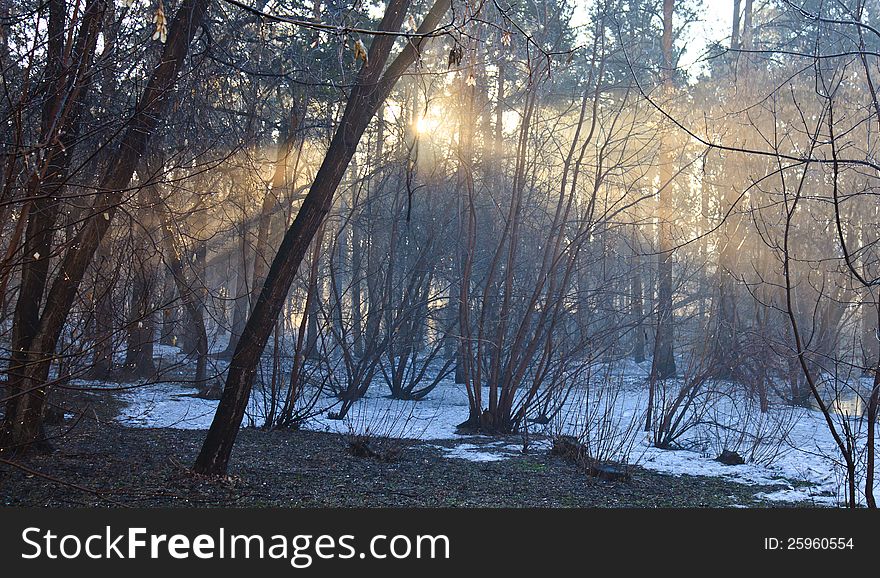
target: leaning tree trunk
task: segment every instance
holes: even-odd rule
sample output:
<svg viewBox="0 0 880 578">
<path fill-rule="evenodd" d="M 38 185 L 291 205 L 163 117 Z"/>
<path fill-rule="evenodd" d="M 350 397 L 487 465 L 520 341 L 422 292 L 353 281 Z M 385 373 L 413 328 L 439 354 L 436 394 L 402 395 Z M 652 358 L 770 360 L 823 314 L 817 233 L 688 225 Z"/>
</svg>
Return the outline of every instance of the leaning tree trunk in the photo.
<svg viewBox="0 0 880 578">
<path fill-rule="evenodd" d="M 333 196 L 344 175 L 362 135 L 379 106 L 385 99 L 398 79 L 417 58 L 425 37 L 415 37 L 405 46 L 383 75 L 383 69 L 396 39 L 394 34 L 376 35 L 350 95 L 342 118 L 308 194 L 293 223 L 285 234 L 233 357 L 222 397 L 210 429 L 195 464 L 195 471 L 204 474 L 225 474 L 233 446 L 245 412 L 261 355 L 278 315 L 282 310 L 290 287 L 311 241 L 331 207 Z M 409 6 L 409 0 L 391 0 L 379 25 L 380 30 L 399 31 Z M 436 0 L 417 32 L 421 34 L 433 31 L 450 6 L 450 0 Z"/>
<path fill-rule="evenodd" d="M 35 169 L 28 181 L 28 194 L 33 200 L 24 206 L 21 224 L 27 213 L 20 286 L 13 319 L 10 362 L 8 370 L 6 416 L 0 435 L 0 449 L 19 446 L 12 432 L 23 425 L 14 417 L 19 415 L 28 392 L 24 384 L 34 339 L 40 328 L 40 309 L 47 284 L 53 237 L 60 208 L 60 192 L 67 179 L 74 146 L 78 137 L 81 115 L 92 78 L 90 72 L 105 5 L 101 0 L 90 2 L 86 7 L 77 37 L 72 47 L 69 61 L 76 65 L 63 66 L 66 8 L 64 0 L 53 0 L 49 5 L 48 45 L 46 73 L 48 93 L 55 96 L 45 101 L 41 120 L 41 142 L 49 143 L 43 153 L 44 163 Z M 32 441 L 36 439 L 41 424 L 33 424 Z M 9 249 L 15 248 L 19 244 L 11 239 Z"/>
<path fill-rule="evenodd" d="M 190 44 L 206 13 L 209 0 L 184 0 L 173 21 L 164 50 L 137 105 L 134 113 L 129 119 L 116 156 L 101 180 L 96 198 L 82 226 L 65 253 L 46 299 L 46 303 L 23 365 L 20 383 L 11 393 L 19 398 L 12 411 L 7 410 L 0 442 L 0 448 L 25 450 L 37 440 L 42 423 L 48 389 L 46 383 L 58 341 L 86 271 L 109 228 L 112 219 L 124 198 L 125 192 L 155 130 L 164 115 L 172 88 L 189 50 Z"/>
</svg>

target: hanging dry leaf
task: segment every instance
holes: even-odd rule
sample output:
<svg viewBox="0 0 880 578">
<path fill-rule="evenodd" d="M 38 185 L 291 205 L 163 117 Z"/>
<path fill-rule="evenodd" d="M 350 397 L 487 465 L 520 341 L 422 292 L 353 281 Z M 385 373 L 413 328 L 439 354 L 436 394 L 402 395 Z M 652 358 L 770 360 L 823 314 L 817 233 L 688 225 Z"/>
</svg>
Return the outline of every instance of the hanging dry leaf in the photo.
<svg viewBox="0 0 880 578">
<path fill-rule="evenodd" d="M 155 30 L 152 36 L 152 40 L 158 40 L 164 44 L 167 39 L 167 21 L 164 10 L 162 0 L 159 0 L 159 2 L 153 18 L 153 22 L 155 25 Z"/>
<path fill-rule="evenodd" d="M 412 31 L 416 31 L 418 27 L 417 26 L 414 18 L 411 13 L 408 17 L 408 25 L 410 30 Z"/>
<path fill-rule="evenodd" d="M 447 68 L 448 70 L 454 66 L 459 67 L 462 60 L 464 53 L 462 48 L 459 46 L 454 46 L 450 51 L 448 57 Z"/>
<path fill-rule="evenodd" d="M 502 45 L 506 46 L 510 46 L 512 41 L 511 34 L 509 31 L 504 31 L 501 37 L 501 41 Z"/>
<path fill-rule="evenodd" d="M 363 60 L 365 65 L 368 64 L 368 57 L 367 52 L 365 46 L 359 38 L 354 44 L 355 61 Z"/>
</svg>

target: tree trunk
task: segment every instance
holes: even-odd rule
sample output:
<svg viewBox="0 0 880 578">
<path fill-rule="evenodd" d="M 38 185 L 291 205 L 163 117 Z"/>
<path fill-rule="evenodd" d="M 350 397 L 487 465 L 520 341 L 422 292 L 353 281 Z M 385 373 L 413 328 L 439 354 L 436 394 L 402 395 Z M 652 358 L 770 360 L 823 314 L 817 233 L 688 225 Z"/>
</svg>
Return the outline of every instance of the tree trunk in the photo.
<svg viewBox="0 0 880 578">
<path fill-rule="evenodd" d="M 290 287 L 311 241 L 331 207 L 333 197 L 367 125 L 400 76 L 417 59 L 424 37 L 415 38 L 408 43 L 383 75 L 383 69 L 396 38 L 392 35 L 379 35 L 373 39 L 366 62 L 361 69 L 336 132 L 307 196 L 293 223 L 285 235 L 232 360 L 223 394 L 212 424 L 195 465 L 196 473 L 220 475 L 226 472 L 230 455 L 247 406 L 260 358 L 276 319 L 283 307 Z M 380 30 L 399 31 L 409 5 L 409 0 L 391 0 L 379 25 Z M 432 31 L 449 8 L 450 0 L 437 0 L 418 30 L 422 33 Z"/>
<path fill-rule="evenodd" d="M 631 268 L 631 281 L 630 312 L 632 320 L 632 354 L 633 360 L 637 363 L 641 363 L 645 361 L 646 332 L 644 324 L 644 314 L 643 291 L 641 264 L 641 258 L 637 251 L 638 246 L 634 239 L 633 246 L 633 253 L 630 258 Z"/>
<path fill-rule="evenodd" d="M 253 270 L 253 283 L 254 291 L 258 294 L 264 282 L 270 258 L 269 243 L 272 215 L 279 204 L 283 190 L 286 184 L 289 157 L 297 139 L 297 132 L 300 122 L 299 113 L 296 102 L 290 109 L 287 124 L 283 127 L 279 135 L 275 166 L 270 187 L 264 194 L 259 220 Z"/>
<path fill-rule="evenodd" d="M 129 315 L 127 325 L 126 354 L 124 365 L 126 378 L 135 380 L 149 377 L 155 374 L 156 370 L 153 359 L 156 322 L 155 321 L 158 271 L 159 267 L 156 249 L 150 241 L 150 236 L 155 227 L 154 208 L 147 192 L 142 190 L 138 193 L 137 219 L 131 222 L 135 251 L 133 258 L 133 275 L 129 305 Z"/>
<path fill-rule="evenodd" d="M 74 147 L 79 134 L 80 118 L 91 80 L 87 73 L 91 67 L 105 4 L 100 0 L 88 3 L 68 61 L 77 65 L 64 67 L 66 6 L 64 0 L 52 0 L 49 4 L 49 14 L 46 77 L 46 92 L 55 97 L 46 99 L 42 112 L 40 133 L 41 142 L 48 143 L 43 153 L 44 163 L 35 168 L 28 181 L 28 196 L 34 199 L 23 208 L 22 225 L 27 214 L 20 285 L 14 314 L 11 341 L 11 358 L 7 372 L 7 398 L 5 420 L 0 435 L 0 454 L 5 449 L 26 449 L 15 433 L 25 426 L 17 417 L 27 410 L 26 398 L 29 394 L 25 381 L 34 339 L 40 329 L 40 309 L 47 284 L 53 236 L 60 207 L 60 192 L 66 181 Z M 42 423 L 27 424 L 30 442 L 36 440 Z M 9 249 L 13 250 L 19 243 L 10 241 Z"/>
<path fill-rule="evenodd" d="M 173 259 L 180 261 L 177 265 L 181 275 L 174 275 L 180 292 L 180 281 L 185 285 L 185 292 L 181 292 L 185 317 L 183 352 L 188 355 L 196 355 L 200 358 L 207 354 L 207 339 L 206 306 L 208 299 L 206 280 L 207 243 L 206 236 L 206 211 L 199 196 L 195 196 L 189 220 L 190 236 L 193 240 L 193 257 L 191 261 L 185 257 L 187 252 L 185 247 L 175 251 Z M 160 214 L 163 220 L 164 238 L 166 242 L 175 240 L 176 236 L 162 209 L 162 205 L 157 202 L 154 207 Z M 190 274 L 186 275 L 186 263 L 190 263 Z M 174 243 L 165 246 L 170 250 L 175 249 Z"/>
<path fill-rule="evenodd" d="M 135 244 L 141 248 L 134 258 L 134 269 L 131 290 L 126 346 L 125 369 L 127 379 L 137 379 L 146 378 L 154 374 L 156 370 L 153 359 L 156 323 L 155 318 L 155 307 L 157 268 L 152 247 L 145 245 L 147 235 L 140 231 L 141 243 Z M 150 216 L 151 209 L 147 207 L 139 210 L 139 220 L 148 231 L 152 220 Z"/>
<path fill-rule="evenodd" d="M 111 252 L 108 246 L 112 240 L 108 235 L 99 246 L 96 257 L 96 274 L 92 294 L 92 299 L 94 322 L 94 330 L 92 334 L 93 359 L 89 374 L 89 379 L 100 380 L 109 380 L 113 369 L 113 361 L 114 349 L 113 342 L 114 310 L 113 295 L 117 273 L 110 258 Z"/>
<path fill-rule="evenodd" d="M 319 293 L 320 289 L 318 280 L 320 268 L 321 248 L 323 242 L 324 230 L 321 226 L 314 239 L 312 255 L 307 282 L 307 293 L 305 314 L 307 318 L 306 340 L 304 352 L 305 358 L 311 360 L 318 360 L 321 356 L 319 345 Z"/>
<path fill-rule="evenodd" d="M 740 177 L 739 167 L 742 160 L 735 158 L 732 152 L 724 152 L 722 159 L 722 174 L 723 192 L 721 200 L 721 214 L 726 216 L 721 228 L 721 237 L 719 241 L 718 268 L 718 285 L 719 289 L 717 315 L 717 336 L 714 353 L 717 376 L 722 379 L 733 379 L 737 377 L 735 370 L 738 364 L 738 354 L 740 349 L 739 322 L 737 310 L 741 299 L 740 286 L 737 281 L 738 267 L 738 255 L 741 250 L 744 237 L 745 223 L 741 213 L 735 210 L 735 206 L 740 197 L 735 186 L 739 184 L 745 185 Z M 752 1 L 747 0 L 743 16 L 743 25 L 741 31 L 739 23 L 739 0 L 734 5 L 735 17 L 731 41 L 732 48 L 736 49 L 741 47 L 748 50 L 751 46 L 751 19 Z M 748 81 L 735 88 L 739 98 L 748 99 Z M 748 73 L 749 65 L 747 58 L 744 65 L 744 71 Z M 749 78 L 745 73 L 742 78 Z"/>
<path fill-rule="evenodd" d="M 176 244 L 174 230 L 165 211 L 155 183 L 150 183 L 146 188 L 152 202 L 154 210 L 160 222 L 166 259 L 184 308 L 189 319 L 188 328 L 190 335 L 187 349 L 192 348 L 187 354 L 195 353 L 197 357 L 197 365 L 194 380 L 196 384 L 201 384 L 205 381 L 208 350 L 208 342 L 204 316 L 204 303 L 201 292 L 201 283 L 199 279 L 187 280 L 184 263 Z"/>
<path fill-rule="evenodd" d="M 665 138 L 661 145 L 661 186 L 659 195 L 658 306 L 657 304 L 658 317 L 654 353 L 653 370 L 658 378 L 663 379 L 675 376 L 677 372 L 673 349 L 674 337 L 673 282 L 673 243 L 671 230 L 673 211 L 673 177 L 672 158 L 669 141 Z M 663 80 L 666 97 L 671 97 L 673 93 L 672 75 L 673 71 L 672 36 L 673 0 L 663 0 L 664 27 L 662 40 L 664 59 Z"/>
<path fill-rule="evenodd" d="M 224 351 L 220 354 L 221 358 L 227 359 L 231 358 L 246 323 L 249 306 L 249 291 L 247 273 L 249 269 L 247 256 L 248 252 L 245 228 L 243 223 L 238 233 L 239 246 L 238 250 L 234 250 L 237 260 L 235 292 L 232 301 L 232 319 L 228 344 Z"/>
<path fill-rule="evenodd" d="M 154 131 L 164 114 L 169 95 L 188 52 L 189 46 L 205 15 L 209 0 L 184 0 L 173 21 L 164 51 L 128 123 L 116 156 L 101 180 L 96 199 L 80 230 L 67 249 L 48 294 L 38 327 L 27 353 L 18 387 L 11 392 L 18 400 L 11 412 L 7 407 L 0 448 L 25 450 L 37 440 L 42 424 L 47 392 L 46 382 L 56 346 L 85 273 L 109 227 L 111 220 L 124 197 L 125 191 Z"/>
</svg>

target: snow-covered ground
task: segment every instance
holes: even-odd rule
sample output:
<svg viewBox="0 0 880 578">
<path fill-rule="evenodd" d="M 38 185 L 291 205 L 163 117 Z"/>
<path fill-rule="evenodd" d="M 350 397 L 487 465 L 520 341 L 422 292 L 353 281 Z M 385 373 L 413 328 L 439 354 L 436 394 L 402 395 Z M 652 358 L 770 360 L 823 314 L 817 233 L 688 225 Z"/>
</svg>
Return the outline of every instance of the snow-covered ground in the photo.
<svg viewBox="0 0 880 578">
<path fill-rule="evenodd" d="M 614 396 L 594 386 L 599 393 L 573 392 L 560 413 L 546 426 L 531 425 L 529 444 L 532 450 L 547 450 L 551 436 L 561 433 L 582 436 L 589 430 L 593 440 L 617 438 L 604 449 L 613 458 L 669 474 L 716 476 L 747 484 L 779 486 L 783 488 L 763 497 L 781 501 L 806 501 L 819 505 L 835 505 L 842 500 L 843 470 L 835 460 L 837 449 L 820 412 L 780 405 L 764 414 L 722 395 L 711 398 L 711 410 L 700 409 L 703 423 L 693 426 L 678 442 L 689 449 L 664 450 L 653 446 L 649 435 L 642 431 L 646 405 L 646 368 L 630 364 L 621 375 L 615 376 Z M 517 435 L 502 440 L 457 434 L 455 426 L 468 418 L 468 403 L 465 388 L 446 379 L 423 400 L 416 402 L 389 399 L 386 386 L 377 379 L 365 398 L 354 404 L 345 420 L 328 419 L 328 411 L 335 401 L 328 397 L 321 399 L 324 411 L 304 424 L 307 429 L 344 433 L 358 433 L 425 440 L 455 440 L 453 447 L 439 446 L 447 458 L 487 461 L 506 459 L 520 450 L 523 442 Z M 168 382 L 129 389 L 119 393 L 127 405 L 117 420 L 128 426 L 191 429 L 208 429 L 218 402 L 192 397 L 193 389 Z M 714 459 L 723 448 L 738 451 L 749 463 L 727 467 Z M 244 425 L 262 425 L 260 395 L 254 394 Z"/>
</svg>

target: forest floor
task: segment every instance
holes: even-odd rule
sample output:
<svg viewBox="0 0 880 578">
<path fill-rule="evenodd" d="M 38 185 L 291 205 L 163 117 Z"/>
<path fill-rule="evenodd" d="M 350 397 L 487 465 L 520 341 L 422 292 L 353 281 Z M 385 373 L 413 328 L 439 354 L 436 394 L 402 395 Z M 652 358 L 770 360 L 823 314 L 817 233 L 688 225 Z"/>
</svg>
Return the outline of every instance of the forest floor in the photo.
<svg viewBox="0 0 880 578">
<path fill-rule="evenodd" d="M 629 481 L 607 482 L 588 477 L 581 469 L 544 449 L 513 453 L 505 460 L 478 462 L 452 457 L 458 440 L 388 440 L 375 445 L 384 459 L 354 455 L 350 436 L 328 432 L 243 429 L 238 437 L 227 478 L 212 479 L 192 474 L 190 469 L 206 432 L 165 428 L 127 428 L 112 421 L 121 404 L 107 392 L 78 392 L 77 407 L 90 407 L 76 419 L 71 415 L 49 429 L 56 450 L 51 454 L 33 455 L 19 467 L 0 463 L 0 506 L 157 506 L 409 507 L 776 507 L 794 504 L 767 501 L 757 496 L 778 487 L 747 485 L 716 477 L 670 475 L 633 467 Z M 499 440 L 479 437 L 473 444 L 499 445 Z"/>
</svg>

